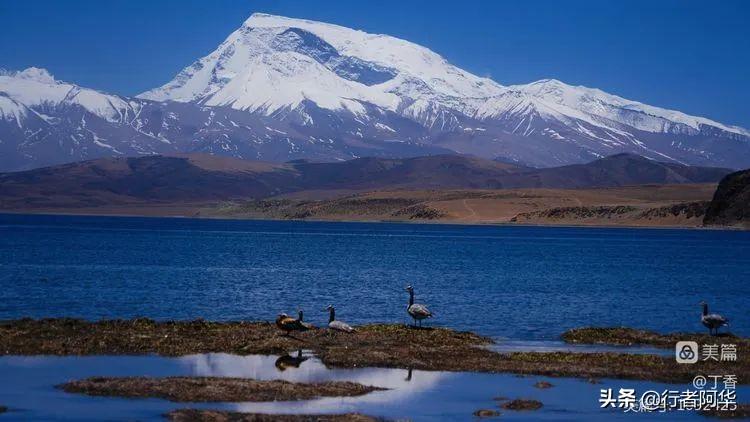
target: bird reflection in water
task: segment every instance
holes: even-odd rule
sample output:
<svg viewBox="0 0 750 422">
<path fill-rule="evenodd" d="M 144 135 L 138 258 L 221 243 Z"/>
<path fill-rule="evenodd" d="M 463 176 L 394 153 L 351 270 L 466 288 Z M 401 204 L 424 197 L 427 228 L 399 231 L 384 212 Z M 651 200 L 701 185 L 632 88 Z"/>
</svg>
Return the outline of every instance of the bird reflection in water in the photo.
<svg viewBox="0 0 750 422">
<path fill-rule="evenodd" d="M 292 356 L 288 354 L 279 357 L 275 362 L 275 367 L 280 371 L 284 371 L 290 368 L 299 368 L 301 364 L 305 361 L 309 359 L 309 357 L 302 357 L 302 350 L 298 349 L 296 356 Z"/>
</svg>

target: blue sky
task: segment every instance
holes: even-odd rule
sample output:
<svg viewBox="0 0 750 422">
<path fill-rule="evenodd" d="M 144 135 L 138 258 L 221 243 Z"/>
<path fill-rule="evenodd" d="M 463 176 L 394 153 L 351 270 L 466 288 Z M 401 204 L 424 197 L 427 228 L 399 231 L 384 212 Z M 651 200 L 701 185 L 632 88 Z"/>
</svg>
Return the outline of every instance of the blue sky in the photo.
<svg viewBox="0 0 750 422">
<path fill-rule="evenodd" d="M 21 69 L 30 66 L 46 67 L 60 79 L 119 94 L 132 95 L 165 83 L 187 64 L 208 53 L 255 11 L 325 21 L 372 32 L 389 34 L 427 46 L 460 67 L 504 84 L 524 83 L 544 78 L 555 78 L 571 84 L 595 87 L 624 97 L 750 128 L 748 104 L 750 97 L 750 1 L 703 2 L 684 0 L 644 1 L 419 1 L 234 1 L 88 1 L 71 0 L 65 1 L 0 1 L 0 68 Z"/>
</svg>

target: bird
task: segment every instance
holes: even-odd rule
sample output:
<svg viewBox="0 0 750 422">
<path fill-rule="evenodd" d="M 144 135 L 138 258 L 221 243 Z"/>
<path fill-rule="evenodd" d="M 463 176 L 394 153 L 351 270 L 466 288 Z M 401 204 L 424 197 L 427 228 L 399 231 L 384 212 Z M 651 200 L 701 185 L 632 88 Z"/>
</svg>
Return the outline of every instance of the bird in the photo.
<svg viewBox="0 0 750 422">
<path fill-rule="evenodd" d="M 304 322 L 303 317 L 303 312 L 302 310 L 298 310 L 298 320 L 300 323 L 301 324 L 308 329 L 311 329 L 315 327 L 312 324 Z"/>
<path fill-rule="evenodd" d="M 285 313 L 280 313 L 275 322 L 277 327 L 285 333 L 284 335 L 288 336 L 292 331 L 306 331 L 310 328 L 297 319 L 295 319 Z"/>
<path fill-rule="evenodd" d="M 408 285 L 405 290 L 409 292 L 410 296 L 409 303 L 407 310 L 408 314 L 413 318 L 414 322 L 414 326 L 416 326 L 418 320 L 420 326 L 423 319 L 429 318 L 433 316 L 432 312 L 428 310 L 426 306 L 422 304 L 414 304 L 414 290 L 412 286 Z"/>
<path fill-rule="evenodd" d="M 333 305 L 327 305 L 329 306 L 325 309 L 329 311 L 329 321 L 328 326 L 331 330 L 349 333 L 355 332 L 356 330 L 348 324 L 344 322 L 335 319 L 335 309 Z"/>
<path fill-rule="evenodd" d="M 729 320 L 721 315 L 715 313 L 711 314 L 708 313 L 708 304 L 704 301 L 700 302 L 703 309 L 701 319 L 702 324 L 708 328 L 710 335 L 718 335 L 718 330 L 720 327 L 729 325 Z"/>
</svg>

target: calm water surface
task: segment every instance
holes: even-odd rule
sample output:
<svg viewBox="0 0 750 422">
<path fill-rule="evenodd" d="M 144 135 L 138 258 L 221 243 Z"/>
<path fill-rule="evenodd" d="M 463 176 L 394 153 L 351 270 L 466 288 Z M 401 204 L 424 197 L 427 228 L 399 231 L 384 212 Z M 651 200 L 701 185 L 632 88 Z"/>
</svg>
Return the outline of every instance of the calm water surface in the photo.
<svg viewBox="0 0 750 422">
<path fill-rule="evenodd" d="M 98 217 L 0 215 L 0 319 L 36 317 L 126 318 L 144 316 L 159 319 L 273 319 L 278 312 L 305 309 L 306 319 L 320 323 L 326 322 L 325 305 L 334 303 L 340 319 L 356 324 L 379 321 L 406 322 L 407 295 L 402 288 L 413 283 L 418 301 L 428 304 L 438 316 L 431 323 L 517 340 L 554 340 L 567 328 L 589 325 L 623 325 L 664 331 L 701 330 L 699 300 L 707 300 L 713 309 L 730 317 L 732 332 L 750 336 L 750 232 L 731 231 L 469 226 L 372 223 L 337 223 Z"/>
<path fill-rule="evenodd" d="M 311 358 L 298 367 L 280 371 L 274 366 L 277 356 L 237 356 L 222 354 L 206 354 L 171 358 L 148 356 L 133 357 L 113 356 L 79 357 L 0 357 L 0 373 L 4 374 L 0 387 L 0 401 L 11 409 L 0 419 L 23 420 L 127 420 L 160 421 L 162 414 L 176 408 L 204 408 L 266 413 L 302 413 L 306 414 L 356 412 L 401 420 L 425 421 L 438 420 L 473 421 L 472 413 L 478 409 L 499 409 L 494 397 L 531 398 L 543 402 L 543 409 L 532 412 L 503 411 L 502 420 L 563 420 L 567 421 L 636 420 L 706 420 L 693 412 L 647 413 L 634 414 L 610 409 L 600 410 L 598 401 L 601 388 L 633 388 L 640 394 L 648 390 L 663 391 L 667 389 L 682 391 L 691 387 L 684 385 L 670 385 L 636 381 L 602 380 L 600 384 L 591 384 L 584 380 L 564 378 L 522 377 L 510 375 L 413 371 L 398 369 L 367 368 L 351 370 L 329 370 L 318 360 Z M 260 379 L 283 379 L 295 382 L 317 382 L 329 380 L 352 381 L 390 389 L 352 398 L 326 398 L 294 402 L 239 403 L 176 403 L 155 399 L 139 400 L 88 396 L 65 393 L 53 386 L 70 380 L 93 376 L 177 376 L 181 375 L 255 378 Z M 533 388 L 533 384 L 541 380 L 550 381 L 554 386 L 548 389 Z M 746 397 L 750 392 L 745 385 L 737 390 L 737 397 Z"/>
</svg>

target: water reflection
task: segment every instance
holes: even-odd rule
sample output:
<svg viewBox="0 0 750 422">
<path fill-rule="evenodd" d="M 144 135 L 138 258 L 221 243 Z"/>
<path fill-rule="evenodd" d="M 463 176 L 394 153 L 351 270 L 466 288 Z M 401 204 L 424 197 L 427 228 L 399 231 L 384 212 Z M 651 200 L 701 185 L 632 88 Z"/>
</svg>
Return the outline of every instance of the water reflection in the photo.
<svg viewBox="0 0 750 422">
<path fill-rule="evenodd" d="M 545 407 L 535 412 L 504 412 L 502 420 L 619 420 L 664 419 L 664 415 L 649 415 L 614 412 L 603 413 L 597 402 L 600 388 L 633 388 L 638 391 L 672 389 L 683 389 L 687 387 L 637 381 L 607 380 L 595 385 L 578 379 L 535 377 L 519 377 L 508 374 L 455 373 L 383 368 L 329 369 L 308 351 L 300 350 L 286 356 L 240 356 L 217 353 L 171 358 L 155 356 L 19 357 L 10 356 L 0 357 L 0 373 L 4 382 L 0 384 L 0 403 L 9 407 L 13 411 L 0 417 L 8 420 L 100 420 L 103 414 L 110 420 L 163 420 L 161 415 L 173 409 L 191 407 L 269 413 L 332 413 L 355 412 L 393 419 L 428 420 L 440 419 L 473 421 L 472 412 L 480 408 L 496 408 L 493 397 L 526 398 L 541 400 Z M 244 377 L 259 379 L 281 379 L 296 382 L 351 381 L 390 389 L 356 397 L 325 398 L 295 402 L 241 403 L 203 403 L 195 404 L 173 403 L 162 400 L 139 400 L 86 396 L 66 393 L 53 387 L 68 380 L 97 376 L 191 376 Z M 701 418 L 693 413 L 676 413 L 668 415 L 668 420 Z M 543 390 L 532 387 L 539 380 L 550 381 L 555 387 Z M 738 398 L 747 396 L 750 391 L 747 386 L 741 386 L 737 391 Z"/>
<path fill-rule="evenodd" d="M 397 390 L 401 396 L 428 389 L 437 383 L 451 376 L 449 372 L 418 371 L 382 368 L 336 369 L 327 368 L 320 360 L 311 356 L 309 352 L 299 350 L 295 357 L 287 355 L 282 357 L 258 355 L 242 356 L 219 353 L 193 355 L 177 358 L 192 374 L 200 376 L 231 377 L 241 377 L 265 380 L 276 379 L 298 382 L 348 381 Z M 284 362 L 295 362 L 280 369 L 277 365 L 280 360 Z"/>
<path fill-rule="evenodd" d="M 275 360 L 274 366 L 280 371 L 284 371 L 290 368 L 299 368 L 301 364 L 305 361 L 309 359 L 309 357 L 303 357 L 301 348 L 299 349 L 295 357 L 288 354 L 280 357 Z"/>
</svg>

